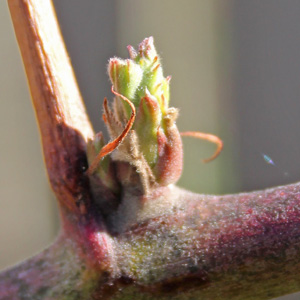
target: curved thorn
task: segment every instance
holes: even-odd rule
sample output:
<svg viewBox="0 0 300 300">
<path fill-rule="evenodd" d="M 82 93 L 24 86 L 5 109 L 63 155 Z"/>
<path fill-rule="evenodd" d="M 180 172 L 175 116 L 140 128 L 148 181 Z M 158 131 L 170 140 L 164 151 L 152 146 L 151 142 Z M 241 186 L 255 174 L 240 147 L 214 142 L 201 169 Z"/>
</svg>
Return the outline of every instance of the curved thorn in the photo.
<svg viewBox="0 0 300 300">
<path fill-rule="evenodd" d="M 217 145 L 217 149 L 214 154 L 210 157 L 206 159 L 203 159 L 202 162 L 206 163 L 211 161 L 215 159 L 221 152 L 223 148 L 223 141 L 218 137 L 214 135 L 206 133 L 190 131 L 186 131 L 188 132 L 180 132 L 181 136 L 188 136 L 197 138 L 209 141 L 210 142 L 214 143 Z"/>
<path fill-rule="evenodd" d="M 166 78 L 167 82 L 170 83 L 172 76 L 170 75 L 169 74 Z"/>
<path fill-rule="evenodd" d="M 132 111 L 131 116 L 122 132 L 116 139 L 109 143 L 105 145 L 97 155 L 90 166 L 89 167 L 86 174 L 90 175 L 94 172 L 102 158 L 109 154 L 116 149 L 125 138 L 132 127 L 133 124 L 135 119 L 136 113 L 136 112 L 135 108 L 133 104 L 129 99 L 113 90 L 113 85 L 111 89 L 111 90 L 113 94 L 114 94 L 119 97 L 130 105 Z M 107 100 L 105 97 L 104 102 L 104 109 L 107 110 Z"/>
<path fill-rule="evenodd" d="M 161 65 L 158 63 L 152 70 L 152 72 L 156 72 L 159 68 Z"/>
<path fill-rule="evenodd" d="M 107 111 L 107 99 L 105 96 L 104 100 L 103 105 L 105 113 L 102 114 L 102 118 L 105 124 L 107 124 L 108 120 L 107 121 L 107 116 L 106 116 L 108 112 Z"/>
</svg>

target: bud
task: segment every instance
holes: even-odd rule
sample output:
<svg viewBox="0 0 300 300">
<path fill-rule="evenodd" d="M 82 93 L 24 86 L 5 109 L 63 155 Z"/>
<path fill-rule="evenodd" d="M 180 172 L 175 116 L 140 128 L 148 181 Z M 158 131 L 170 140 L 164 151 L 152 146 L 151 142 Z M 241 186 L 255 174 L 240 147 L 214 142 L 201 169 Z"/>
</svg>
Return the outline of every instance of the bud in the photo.
<svg viewBox="0 0 300 300">
<path fill-rule="evenodd" d="M 104 110 L 104 119 L 110 135 L 113 140 L 101 150 L 105 155 L 111 153 L 110 158 L 119 166 L 118 179 L 122 185 L 130 184 L 138 186 L 139 181 L 143 193 L 148 193 L 151 188 L 176 182 L 180 176 L 182 168 L 182 145 L 180 136 L 175 123 L 178 112 L 176 108 L 169 108 L 169 87 L 171 76 L 164 77 L 160 60 L 153 43 L 153 37 L 148 37 L 140 44 L 136 52 L 132 46 L 128 46 L 130 59 L 113 58 L 109 60 L 108 72 L 112 85 L 112 91 L 115 95 L 114 103 L 111 109 L 105 101 Z M 115 187 L 110 177 L 106 178 L 107 170 L 101 170 L 102 166 L 107 168 L 102 160 L 96 169 L 91 170 L 104 182 L 105 186 Z M 102 146 L 98 144 L 93 145 L 99 152 Z M 140 180 L 136 181 L 137 173 Z"/>
</svg>

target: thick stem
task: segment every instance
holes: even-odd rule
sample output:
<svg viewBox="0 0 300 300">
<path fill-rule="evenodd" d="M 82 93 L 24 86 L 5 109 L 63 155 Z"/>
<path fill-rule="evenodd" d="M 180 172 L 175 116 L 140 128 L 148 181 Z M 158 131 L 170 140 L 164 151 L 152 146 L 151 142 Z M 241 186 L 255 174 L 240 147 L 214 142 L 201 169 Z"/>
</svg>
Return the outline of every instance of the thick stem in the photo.
<svg viewBox="0 0 300 300">
<path fill-rule="evenodd" d="M 117 293 L 114 299 L 168 299 L 268 299 L 300 290 L 300 183 L 249 193 L 221 196 L 198 195 L 174 187 L 166 197 L 155 196 L 153 208 L 147 208 L 151 213 L 156 209 L 158 213 L 150 218 L 140 216 L 140 223 L 126 227 L 125 219 L 122 226 L 123 232 L 117 235 L 115 240 L 119 267 L 124 276 L 134 281 L 137 285 Z M 161 211 L 156 207 L 165 201 L 165 205 L 161 207 Z M 188 287 L 187 293 L 177 294 Z M 117 221 L 121 222 L 120 214 Z M 143 287 L 143 293 L 139 288 Z"/>
<path fill-rule="evenodd" d="M 86 113 L 60 32 L 52 5 L 50 0 L 8 0 L 9 7 L 16 35 L 22 56 L 33 102 L 40 129 L 45 159 L 51 184 L 61 204 L 73 211 L 77 210 L 76 201 L 83 199 L 87 202 L 86 189 L 83 173 L 86 167 L 85 146 L 87 139 L 93 137 L 93 131 Z"/>
<path fill-rule="evenodd" d="M 63 234 L 57 240 L 53 245 L 39 254 L 19 265 L 0 274 L 0 299 L 8 299 L 15 300 L 28 299 L 32 300 L 36 299 L 91 299 L 93 294 L 99 294 L 99 287 L 108 282 L 109 279 L 107 274 L 91 269 L 84 258 L 79 253 L 76 243 L 68 236 Z"/>
<path fill-rule="evenodd" d="M 97 249 L 102 238 L 100 229 L 90 224 L 79 226 L 74 235 L 75 225 L 63 239 L 65 252 L 56 252 L 57 246 L 53 246 L 38 256 L 3 274 L 0 279 L 0 298 L 15 299 L 24 294 L 23 288 L 26 282 L 30 299 L 44 299 L 36 296 L 38 291 L 48 291 L 44 295 L 51 295 L 51 283 L 58 294 L 69 293 L 74 290 L 79 293 L 77 286 L 82 287 L 83 299 L 100 299 L 110 294 L 111 299 L 159 300 L 175 299 L 179 300 L 184 299 L 268 299 L 300 290 L 300 183 L 262 191 L 242 194 L 221 196 L 197 195 L 175 187 L 167 189 L 145 204 L 153 207 L 144 207 L 136 218 L 140 221 L 133 225 L 126 223 L 127 216 L 123 216 L 123 231 L 108 238 L 106 244 L 114 245 L 107 252 L 114 255 L 112 266 L 115 272 L 115 277 L 107 277 L 108 273 L 98 267 L 90 268 L 97 256 L 87 248 Z M 94 244 L 87 245 L 85 240 L 87 236 L 93 236 Z M 52 274 L 53 280 L 47 283 L 48 274 Z M 72 281 L 73 287 L 64 284 Z M 77 299 L 75 294 L 68 299 Z M 117 221 L 122 222 L 120 214 Z M 111 226 L 117 225 L 113 220 Z M 79 250 L 77 245 L 84 246 Z M 43 289 L 46 281 L 47 288 Z"/>
</svg>

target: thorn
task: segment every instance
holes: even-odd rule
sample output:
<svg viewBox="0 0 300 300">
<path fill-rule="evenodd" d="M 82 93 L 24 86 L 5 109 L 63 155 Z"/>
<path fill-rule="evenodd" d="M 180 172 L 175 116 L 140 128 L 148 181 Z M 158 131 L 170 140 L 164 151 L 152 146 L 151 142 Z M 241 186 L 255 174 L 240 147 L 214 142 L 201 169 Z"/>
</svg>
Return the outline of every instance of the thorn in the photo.
<svg viewBox="0 0 300 300">
<path fill-rule="evenodd" d="M 108 120 L 107 122 L 107 117 L 106 116 L 107 110 L 104 111 L 106 112 L 102 114 L 102 118 L 105 124 L 107 124 Z M 104 108 L 106 107 L 107 109 L 107 99 L 105 96 L 104 101 L 105 104 L 103 104 Z"/>
<path fill-rule="evenodd" d="M 134 60 L 136 58 L 137 54 L 137 53 L 134 48 L 130 45 L 127 46 L 127 47 L 129 54 L 130 58 Z"/>
<path fill-rule="evenodd" d="M 103 112 L 102 117 L 102 118 L 105 124 L 107 125 L 107 119 L 105 114 Z"/>
<path fill-rule="evenodd" d="M 166 103 L 165 98 L 163 93 L 161 94 L 162 104 L 163 102 L 163 107 L 166 107 Z"/>
<path fill-rule="evenodd" d="M 162 83 L 160 83 L 155 86 L 155 90 L 153 91 L 157 92 L 157 91 L 162 85 Z"/>
<path fill-rule="evenodd" d="M 206 159 L 203 159 L 202 162 L 206 163 L 211 161 L 218 157 L 221 152 L 223 148 L 223 141 L 218 137 L 214 135 L 200 132 L 186 131 L 188 132 L 180 132 L 181 136 L 188 136 L 206 140 L 210 142 L 214 143 L 217 145 L 217 149 L 215 153 L 210 157 Z"/>
<path fill-rule="evenodd" d="M 156 66 L 156 67 L 153 68 L 152 72 L 154 72 L 158 70 L 158 68 L 162 65 L 158 63 Z"/>
<path fill-rule="evenodd" d="M 104 98 L 103 107 L 105 116 L 110 116 L 108 105 L 108 103 L 107 98 Z M 106 120 L 107 122 L 107 119 Z"/>
<path fill-rule="evenodd" d="M 129 99 L 113 90 L 113 85 L 111 89 L 111 90 L 113 94 L 114 94 L 119 97 L 123 100 L 127 102 L 130 106 L 132 110 L 131 116 L 127 123 L 127 124 L 122 132 L 116 139 L 109 143 L 104 146 L 95 158 L 89 167 L 87 171 L 88 176 L 93 174 L 102 158 L 109 154 L 116 149 L 125 138 L 132 127 L 133 124 L 135 119 L 136 113 L 136 112 L 135 108 L 133 104 Z M 106 97 L 103 104 L 105 112 L 109 111 L 108 110 L 107 101 Z"/>
<path fill-rule="evenodd" d="M 148 43 L 148 44 L 152 44 L 153 46 L 154 40 L 153 36 L 151 36 L 146 39 Z"/>
</svg>

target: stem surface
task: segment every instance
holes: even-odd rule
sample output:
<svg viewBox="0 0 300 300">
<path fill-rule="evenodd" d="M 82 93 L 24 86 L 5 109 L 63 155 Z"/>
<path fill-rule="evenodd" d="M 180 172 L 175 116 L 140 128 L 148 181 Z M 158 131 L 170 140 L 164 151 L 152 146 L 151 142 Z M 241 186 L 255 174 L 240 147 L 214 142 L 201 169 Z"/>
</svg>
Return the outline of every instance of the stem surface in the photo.
<svg viewBox="0 0 300 300">
<path fill-rule="evenodd" d="M 51 1 L 47 0 L 8 0 L 9 7 L 16 35 L 23 60 L 33 102 L 40 129 L 45 160 L 51 185 L 62 205 L 73 211 L 77 211 L 76 202 L 83 198 L 88 201 L 88 197 L 83 197 L 82 193 L 87 189 L 83 188 L 85 184 L 82 174 L 86 167 L 85 146 L 87 139 L 93 137 L 94 133 L 86 113 L 76 81 L 61 35 Z"/>
</svg>

